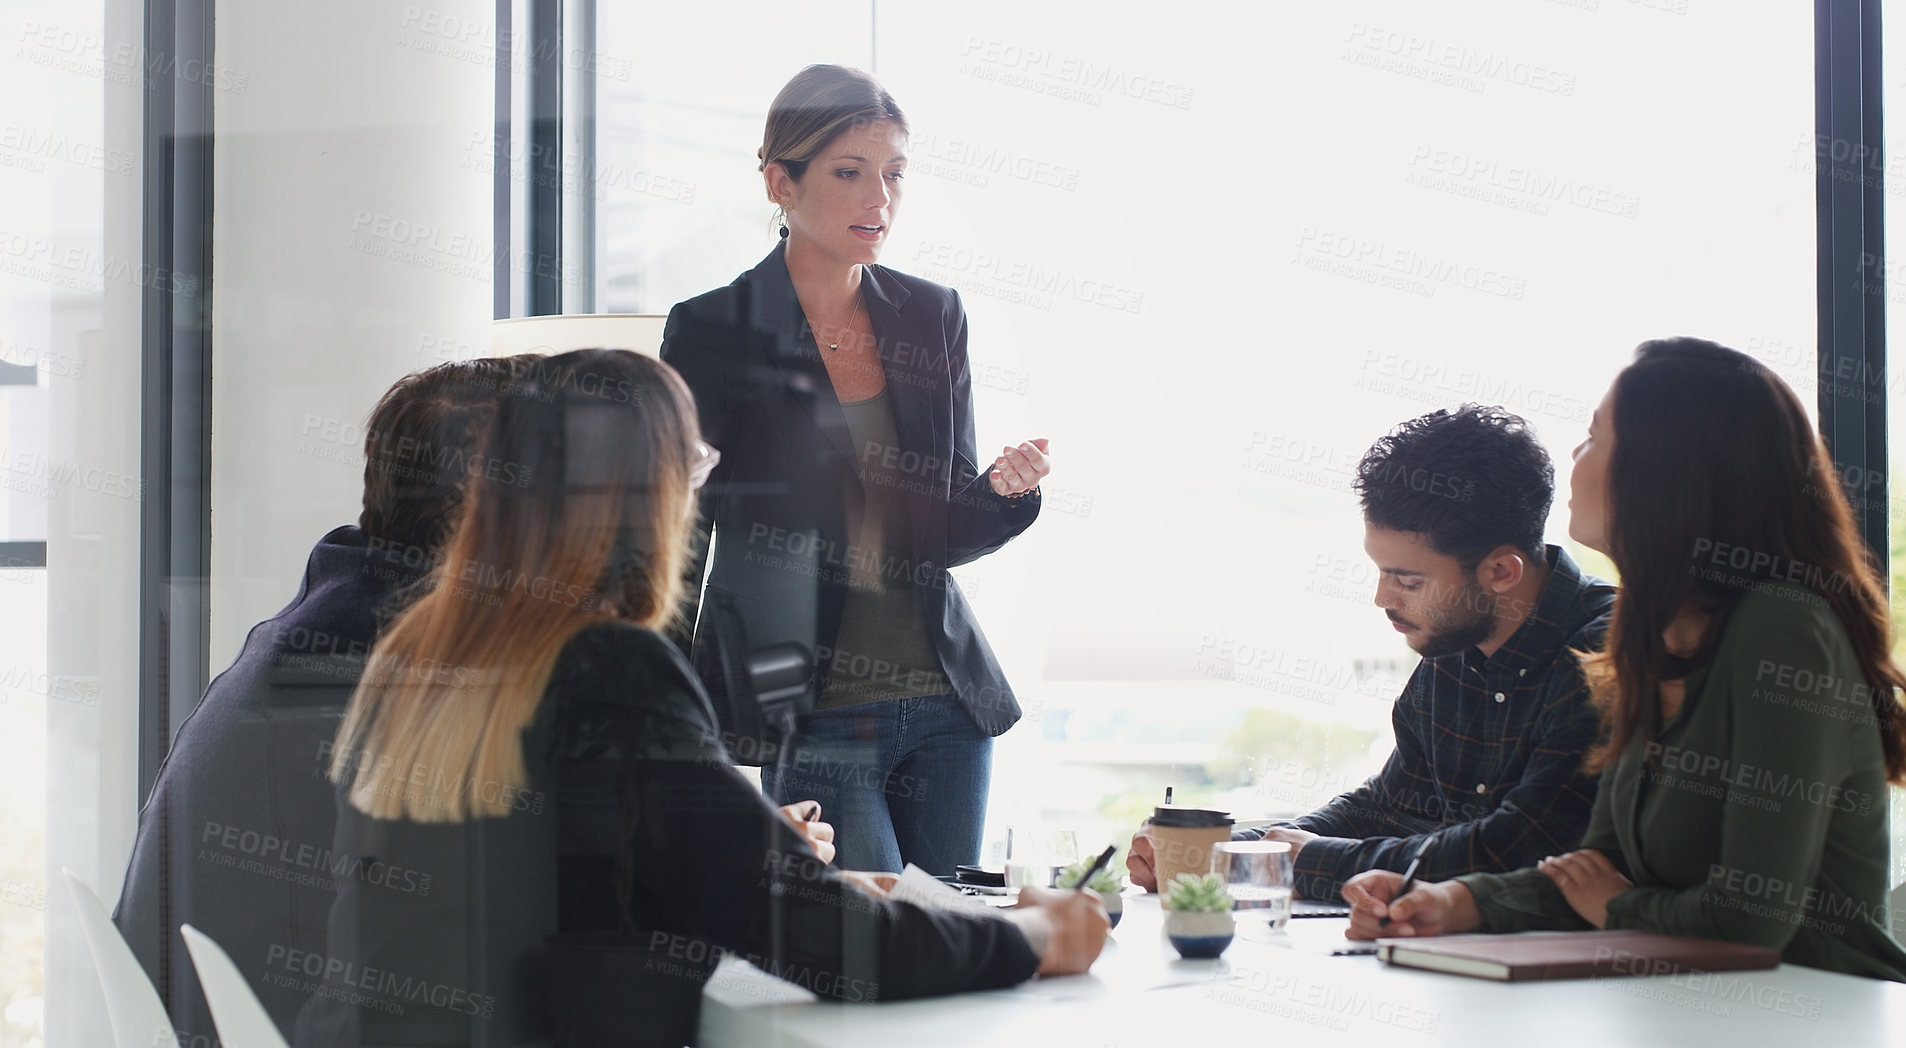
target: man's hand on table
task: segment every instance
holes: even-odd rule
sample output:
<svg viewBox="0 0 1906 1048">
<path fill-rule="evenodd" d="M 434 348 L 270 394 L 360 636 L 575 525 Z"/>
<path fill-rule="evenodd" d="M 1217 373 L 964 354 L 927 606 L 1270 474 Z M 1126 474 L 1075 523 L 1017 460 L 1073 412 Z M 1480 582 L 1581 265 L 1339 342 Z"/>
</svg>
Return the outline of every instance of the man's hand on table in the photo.
<svg viewBox="0 0 1906 1048">
<path fill-rule="evenodd" d="M 1151 824 L 1148 820 L 1139 828 L 1127 850 L 1126 861 L 1129 878 L 1133 884 L 1150 892 L 1158 891 Z M 1318 838 L 1318 834 L 1289 827 L 1270 827 L 1265 832 L 1264 840 L 1285 842 L 1292 844 L 1292 859 L 1294 864 L 1298 854 L 1305 845 Z"/>
<path fill-rule="evenodd" d="M 1127 850 L 1126 861 L 1129 878 L 1133 884 L 1149 892 L 1156 892 L 1158 888 L 1154 863 L 1153 840 L 1151 836 L 1151 824 L 1148 819 L 1136 832 Z"/>
<path fill-rule="evenodd" d="M 1305 845 L 1318 838 L 1318 834 L 1294 828 L 1273 826 L 1266 829 L 1262 840 L 1287 843 L 1291 845 L 1291 857 L 1294 865 L 1297 860 L 1298 854 Z"/>
</svg>

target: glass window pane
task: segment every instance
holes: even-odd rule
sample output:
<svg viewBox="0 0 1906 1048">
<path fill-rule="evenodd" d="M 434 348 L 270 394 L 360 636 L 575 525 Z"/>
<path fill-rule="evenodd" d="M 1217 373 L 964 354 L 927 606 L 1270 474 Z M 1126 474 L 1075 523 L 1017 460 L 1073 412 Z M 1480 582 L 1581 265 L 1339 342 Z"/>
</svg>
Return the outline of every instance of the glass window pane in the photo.
<svg viewBox="0 0 1906 1048">
<path fill-rule="evenodd" d="M 1811 9 L 1615 3 L 1426 8 L 1406 3 L 1203 5 L 1174 11 L 1166 33 L 1152 4 L 1041 5 L 984 0 L 955 8 L 878 3 L 877 73 L 914 124 L 905 206 L 881 263 L 958 288 L 969 312 L 980 447 L 1047 435 L 1056 459 L 1041 521 L 1007 548 L 957 572 L 1029 711 L 998 749 L 991 825 L 1039 815 L 1116 837 L 1173 782 L 1183 796 L 1218 799 L 1243 815 L 1296 811 L 1361 780 L 1389 751 L 1389 704 L 1416 659 L 1379 621 L 1349 478 L 1365 447 L 1398 420 L 1468 400 L 1503 404 L 1533 421 L 1559 466 L 1551 540 L 1565 540 L 1568 456 L 1608 382 L 1641 339 L 1679 333 L 1713 338 L 1768 360 L 1813 403 L 1815 325 Z M 752 156 L 768 100 L 794 64 L 757 61 L 780 44 L 763 3 L 728 32 L 733 48 L 696 56 L 725 107 L 719 119 L 658 105 L 603 110 L 605 162 L 677 150 L 696 196 L 604 212 L 613 283 L 652 290 L 616 301 L 649 312 L 729 280 L 773 245 Z M 605 48 L 636 39 L 605 21 Z"/>
<path fill-rule="evenodd" d="M 804 65 L 821 62 L 868 66 L 873 37 L 869 6 L 861 0 L 826 0 L 792 6 L 760 4 L 660 5 L 600 4 L 598 33 L 602 53 L 619 57 L 609 75 L 598 76 L 598 187 L 606 287 L 605 312 L 665 313 L 675 302 L 729 281 L 766 251 L 769 211 L 755 157 L 768 104 L 783 83 Z"/>
<path fill-rule="evenodd" d="M 60 1006 L 50 1006 L 49 972 L 88 974 L 60 867 L 66 865 L 113 897 L 123 855 L 101 858 L 130 828 L 129 773 L 121 775 L 137 710 L 127 671 L 137 644 L 129 565 L 137 550 L 138 493 L 137 396 L 135 345 L 123 330 L 104 338 L 108 299 L 138 285 L 137 269 L 105 227 L 107 202 L 125 203 L 136 181 L 130 143 L 105 118 L 111 76 L 136 78 L 137 64 L 117 61 L 105 39 L 106 7 L 31 0 L 7 8 L 8 61 L 0 65 L 0 97 L 8 100 L 0 138 L 0 945 L 0 1044 L 41 1045 L 49 1037 L 91 1041 L 74 1016 L 99 1009 L 97 989 L 68 981 Z"/>
</svg>

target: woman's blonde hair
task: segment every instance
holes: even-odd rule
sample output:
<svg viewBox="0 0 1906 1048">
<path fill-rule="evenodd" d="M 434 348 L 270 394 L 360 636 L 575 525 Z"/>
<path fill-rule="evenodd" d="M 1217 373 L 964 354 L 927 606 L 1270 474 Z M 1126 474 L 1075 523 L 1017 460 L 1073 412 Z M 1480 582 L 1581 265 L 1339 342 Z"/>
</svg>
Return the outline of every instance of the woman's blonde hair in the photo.
<svg viewBox="0 0 1906 1048">
<path fill-rule="evenodd" d="M 846 66 L 818 64 L 801 69 L 779 92 L 769 107 L 762 145 L 758 152 L 758 170 L 765 171 L 769 164 L 780 163 L 797 183 L 803 178 L 812 159 L 840 134 L 881 121 L 892 121 L 903 136 L 910 135 L 908 123 L 893 97 L 871 74 Z"/>
<path fill-rule="evenodd" d="M 501 399 L 484 446 L 485 471 L 471 479 L 461 515 L 438 567 L 419 585 L 422 593 L 379 639 L 340 727 L 330 770 L 332 781 L 350 780 L 350 803 L 372 817 L 442 823 L 508 815 L 529 784 L 520 735 L 534 720 L 561 650 L 584 627 L 612 618 L 663 629 L 680 613 L 683 573 L 695 515 L 689 472 L 699 429 L 692 395 L 678 374 L 659 361 L 622 350 L 574 351 L 533 363 Z"/>
</svg>

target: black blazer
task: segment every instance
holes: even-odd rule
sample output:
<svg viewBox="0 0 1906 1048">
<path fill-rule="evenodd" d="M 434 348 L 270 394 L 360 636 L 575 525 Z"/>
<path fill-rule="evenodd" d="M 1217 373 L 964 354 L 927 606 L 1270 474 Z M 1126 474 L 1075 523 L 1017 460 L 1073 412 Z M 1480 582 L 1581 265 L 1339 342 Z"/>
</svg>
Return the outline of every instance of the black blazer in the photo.
<svg viewBox="0 0 1906 1048">
<path fill-rule="evenodd" d="M 921 908 L 859 893 L 816 857 L 799 834 L 728 762 L 709 702 L 676 647 L 659 635 L 625 622 L 601 622 L 573 635 L 557 660 L 535 718 L 522 737 L 527 786 L 514 795 L 507 816 L 452 823 L 370 819 L 345 806 L 338 817 L 338 851 L 378 857 L 378 874 L 342 884 L 325 952 L 330 993 L 311 998 L 293 1043 L 305 1048 L 369 1045 L 560 1046 L 639 1048 L 695 1044 L 703 986 L 726 951 L 835 1001 L 882 1001 L 1009 986 L 1033 976 L 1040 959 L 1014 925 L 997 919 Z M 426 1001 L 422 988 L 455 991 Z"/>
<path fill-rule="evenodd" d="M 817 688 L 824 688 L 832 668 L 881 653 L 834 651 L 850 569 L 862 555 L 854 541 L 865 498 L 850 430 L 793 289 L 781 245 L 731 284 L 676 305 L 669 316 L 660 355 L 685 377 L 695 396 L 704 438 L 723 455 L 701 498 L 704 527 L 712 525 L 713 551 L 704 543 L 691 569 L 691 623 L 702 599 L 719 592 L 733 597 L 754 647 L 795 640 L 816 651 Z M 918 586 L 928 631 L 959 702 L 987 734 L 1001 734 L 1021 717 L 1020 705 L 949 569 L 998 549 L 1037 519 L 1039 495 L 1012 502 L 995 495 L 976 455 L 965 313 L 955 290 L 873 264 L 863 268 L 862 297 L 875 338 L 895 416 L 909 534 L 880 570 Z M 689 651 L 707 681 L 710 670 L 699 630 Z M 698 592 L 708 556 L 707 594 Z"/>
<path fill-rule="evenodd" d="M 333 851 L 334 789 L 326 777 L 334 736 L 372 645 L 404 589 L 424 575 L 427 565 L 402 554 L 411 548 L 372 544 L 356 526 L 344 526 L 325 535 L 312 550 L 298 594 L 281 612 L 253 628 L 231 667 L 211 681 L 198 706 L 178 731 L 144 808 L 115 916 L 117 926 L 157 988 L 183 1043 L 216 1043 L 216 1030 L 177 927 L 190 922 L 224 946 L 282 1032 L 288 1033 L 306 995 L 283 966 L 292 949 L 323 955 L 326 923 L 338 886 L 360 874 L 357 858 Z"/>
</svg>

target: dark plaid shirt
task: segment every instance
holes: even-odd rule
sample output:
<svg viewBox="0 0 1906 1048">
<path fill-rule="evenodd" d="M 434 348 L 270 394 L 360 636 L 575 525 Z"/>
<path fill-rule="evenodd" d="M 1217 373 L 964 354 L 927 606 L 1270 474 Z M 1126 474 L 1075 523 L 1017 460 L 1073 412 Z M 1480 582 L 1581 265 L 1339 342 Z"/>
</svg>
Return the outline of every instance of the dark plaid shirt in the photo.
<svg viewBox="0 0 1906 1048">
<path fill-rule="evenodd" d="M 1600 649 L 1615 595 L 1614 586 L 1582 573 L 1565 550 L 1549 545 L 1550 575 L 1534 612 L 1492 657 L 1475 650 L 1421 661 L 1392 710 L 1396 747 L 1380 772 L 1359 787 L 1286 825 L 1321 835 L 1298 852 L 1296 891 L 1305 898 L 1335 900 L 1345 879 L 1370 868 L 1402 871 L 1428 842 L 1418 878 L 1435 882 L 1465 873 L 1512 871 L 1578 847 L 1586 830 L 1597 781 L 1580 770 L 1583 755 L 1598 738 L 1598 719 L 1572 650 Z"/>
</svg>

